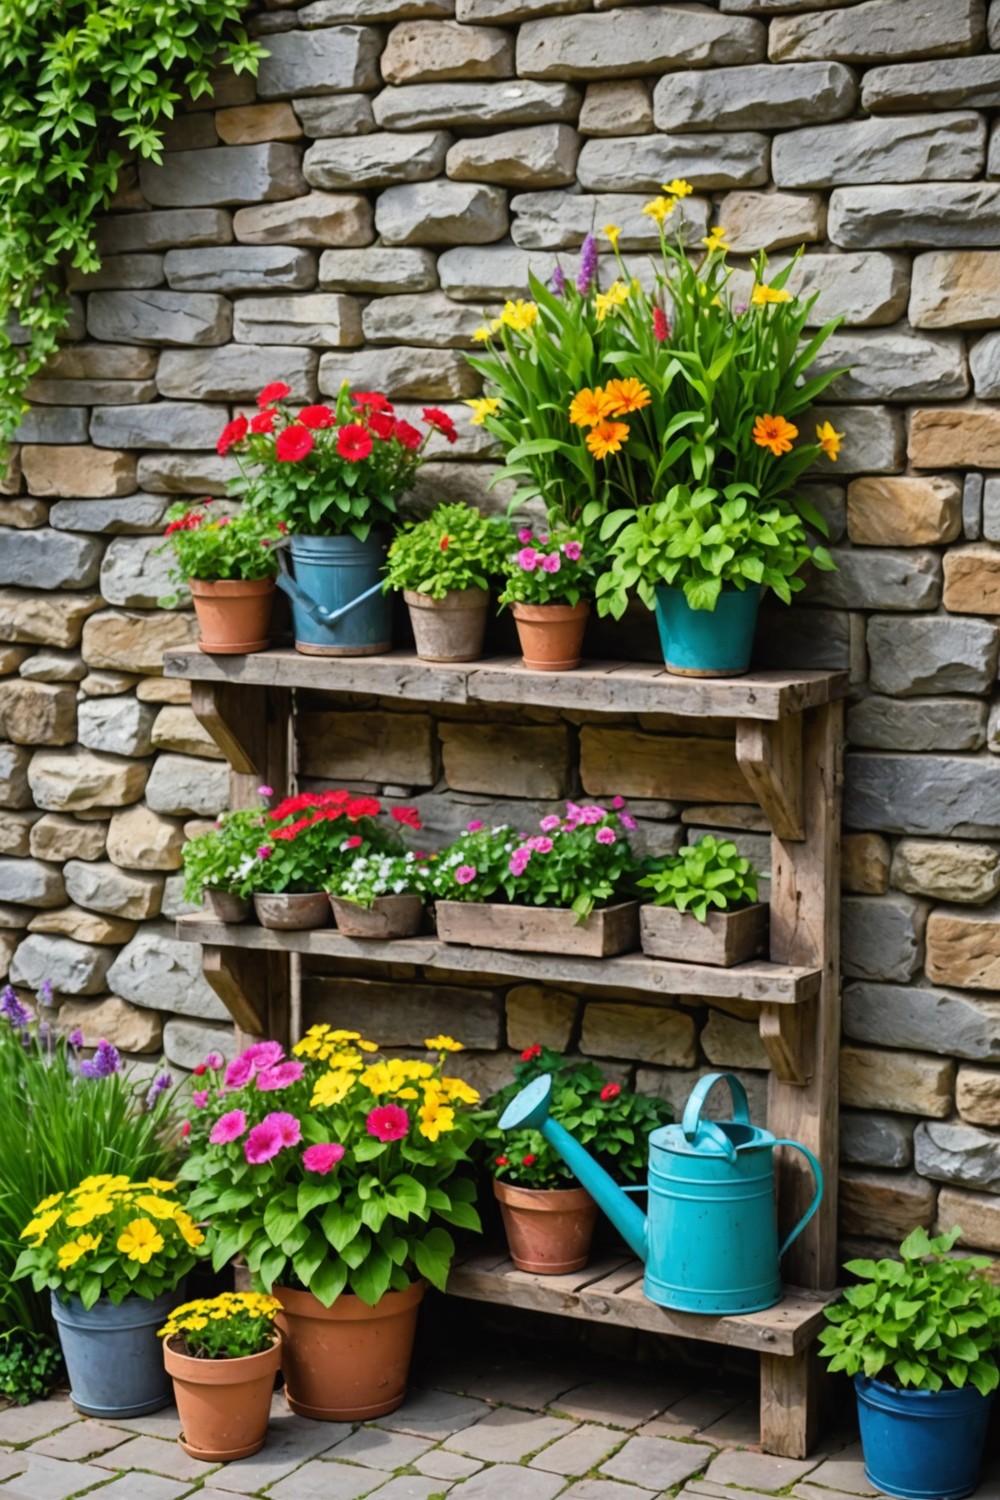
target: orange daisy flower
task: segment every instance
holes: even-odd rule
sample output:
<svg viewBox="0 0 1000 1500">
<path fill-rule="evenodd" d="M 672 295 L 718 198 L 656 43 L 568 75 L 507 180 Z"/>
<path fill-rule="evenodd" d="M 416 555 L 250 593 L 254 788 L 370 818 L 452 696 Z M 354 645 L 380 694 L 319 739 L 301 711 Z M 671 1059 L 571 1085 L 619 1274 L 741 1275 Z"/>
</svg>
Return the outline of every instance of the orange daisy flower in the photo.
<svg viewBox="0 0 1000 1500">
<path fill-rule="evenodd" d="M 798 429 L 780 415 L 765 414 L 756 418 L 752 433 L 753 441 L 759 446 L 768 448 L 776 458 L 792 450 L 792 440 L 798 436 Z"/>
<path fill-rule="evenodd" d="M 614 401 L 610 415 L 621 416 L 641 409 L 651 404 L 651 396 L 647 387 L 635 377 L 609 381 L 604 393 Z"/>
<path fill-rule="evenodd" d="M 584 388 L 574 397 L 569 408 L 569 418 L 572 424 L 580 426 L 595 427 L 615 411 L 615 398 L 599 385 L 593 389 Z"/>
<path fill-rule="evenodd" d="M 610 454 L 619 451 L 629 435 L 629 426 L 624 422 L 602 421 L 593 427 L 586 437 L 586 445 L 595 458 L 602 460 Z"/>
</svg>

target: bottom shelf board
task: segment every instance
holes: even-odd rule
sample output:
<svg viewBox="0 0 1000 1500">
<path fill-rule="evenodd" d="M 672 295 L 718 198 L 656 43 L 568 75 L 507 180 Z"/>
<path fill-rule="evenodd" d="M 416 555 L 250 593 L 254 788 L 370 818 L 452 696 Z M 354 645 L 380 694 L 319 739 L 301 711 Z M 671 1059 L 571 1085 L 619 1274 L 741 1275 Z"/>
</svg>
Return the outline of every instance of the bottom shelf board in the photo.
<svg viewBox="0 0 1000 1500">
<path fill-rule="evenodd" d="M 781 1303 L 761 1312 L 724 1316 L 700 1315 L 670 1311 L 650 1301 L 642 1291 L 643 1264 L 637 1259 L 618 1254 L 598 1258 L 582 1271 L 556 1276 L 541 1276 L 517 1270 L 505 1252 L 481 1253 L 455 1263 L 446 1288 L 451 1295 L 580 1319 L 629 1327 L 676 1337 L 732 1346 L 776 1356 L 793 1356 L 807 1347 L 823 1325 L 823 1309 L 838 1296 L 838 1291 L 820 1292 L 787 1286 Z"/>
</svg>

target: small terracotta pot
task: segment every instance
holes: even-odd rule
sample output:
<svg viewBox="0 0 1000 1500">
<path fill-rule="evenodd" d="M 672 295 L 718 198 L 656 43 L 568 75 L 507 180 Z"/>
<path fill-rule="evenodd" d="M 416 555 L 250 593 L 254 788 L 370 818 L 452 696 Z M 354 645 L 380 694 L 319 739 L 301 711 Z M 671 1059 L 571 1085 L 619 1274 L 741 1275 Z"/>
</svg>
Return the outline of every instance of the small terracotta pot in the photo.
<svg viewBox="0 0 1000 1500">
<path fill-rule="evenodd" d="M 207 654 L 246 654 L 266 650 L 269 644 L 269 625 L 275 590 L 275 581 L 272 577 L 252 580 L 189 580 L 189 586 L 201 633 L 200 649 Z"/>
<path fill-rule="evenodd" d="M 280 894 L 266 893 L 255 893 L 253 900 L 258 923 L 265 927 L 278 930 L 299 930 L 329 926 L 331 914 L 329 900 L 326 891 L 302 893 L 285 892 Z"/>
<path fill-rule="evenodd" d="M 529 1189 L 494 1180 L 494 1194 L 499 1202 L 511 1258 L 519 1270 L 542 1275 L 557 1275 L 581 1269 L 587 1264 L 597 1213 L 597 1204 L 583 1187 L 549 1190 Z"/>
<path fill-rule="evenodd" d="M 181 1341 L 176 1335 L 164 1344 L 164 1364 L 171 1377 L 182 1430 L 178 1440 L 182 1449 L 192 1457 L 210 1463 L 224 1463 L 244 1458 L 262 1449 L 266 1439 L 274 1381 L 281 1362 L 281 1341 L 277 1336 L 271 1347 L 257 1354 L 240 1358 L 202 1359 L 183 1354 L 177 1346 Z"/>
<path fill-rule="evenodd" d="M 351 1293 L 343 1293 L 327 1309 L 308 1291 L 274 1287 L 274 1293 L 284 1308 L 275 1321 L 285 1341 L 282 1362 L 288 1406 L 295 1412 L 315 1420 L 338 1421 L 365 1421 L 395 1410 L 405 1398 L 420 1302 L 426 1289 L 423 1280 L 413 1282 L 405 1292 L 387 1292 L 373 1308 Z"/>
<path fill-rule="evenodd" d="M 489 593 L 486 589 L 469 588 L 449 591 L 439 600 L 424 594 L 404 589 L 404 598 L 409 610 L 418 658 L 433 662 L 460 662 L 478 659 L 482 654 L 486 628 Z"/>
<path fill-rule="evenodd" d="M 525 668 L 538 671 L 558 671 L 574 669 L 580 663 L 584 633 L 590 610 L 589 601 L 582 601 L 576 605 L 549 604 L 537 605 L 514 603 L 511 608 L 516 624 Z"/>
<path fill-rule="evenodd" d="M 418 932 L 422 921 L 424 904 L 421 896 L 412 893 L 377 897 L 370 908 L 331 894 L 330 901 L 338 931 L 346 936 L 363 939 L 390 939 L 412 936 Z"/>
<path fill-rule="evenodd" d="M 202 901 L 205 912 L 221 922 L 234 924 L 244 922 L 250 914 L 251 905 L 249 900 L 226 891 L 204 887 L 202 891 Z"/>
</svg>

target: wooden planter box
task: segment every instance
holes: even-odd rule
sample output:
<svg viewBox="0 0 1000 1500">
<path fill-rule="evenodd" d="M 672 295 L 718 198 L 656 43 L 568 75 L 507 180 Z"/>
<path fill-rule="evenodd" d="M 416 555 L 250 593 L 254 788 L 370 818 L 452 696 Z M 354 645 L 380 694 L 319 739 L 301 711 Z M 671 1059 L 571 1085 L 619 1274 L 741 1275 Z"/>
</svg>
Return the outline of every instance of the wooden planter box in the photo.
<svg viewBox="0 0 1000 1500">
<path fill-rule="evenodd" d="M 768 939 L 768 906 L 764 903 L 758 903 L 732 912 L 710 911 L 704 924 L 689 912 L 682 913 L 673 908 L 644 904 L 639 911 L 642 951 L 653 957 L 728 967 L 765 953 Z"/>
<path fill-rule="evenodd" d="M 634 901 L 594 910 L 582 924 L 571 909 L 517 906 L 500 904 L 438 901 L 436 906 L 437 934 L 445 942 L 477 947 L 605 958 L 638 947 L 638 903 Z"/>
</svg>

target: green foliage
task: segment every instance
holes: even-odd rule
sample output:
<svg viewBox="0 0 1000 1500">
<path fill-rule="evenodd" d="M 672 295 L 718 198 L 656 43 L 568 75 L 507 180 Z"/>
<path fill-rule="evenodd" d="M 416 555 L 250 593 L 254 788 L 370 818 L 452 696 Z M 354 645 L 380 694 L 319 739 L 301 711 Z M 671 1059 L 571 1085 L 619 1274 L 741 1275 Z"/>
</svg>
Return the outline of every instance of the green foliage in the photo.
<svg viewBox="0 0 1000 1500">
<path fill-rule="evenodd" d="M 958 1228 L 932 1239 L 919 1227 L 900 1246 L 901 1259 L 853 1260 L 844 1268 L 858 1279 L 825 1313 L 830 1325 L 820 1335 L 821 1354 L 829 1361 L 829 1370 L 881 1379 L 889 1384 L 935 1392 L 945 1387 L 962 1388 L 970 1383 L 984 1396 L 997 1388 L 1000 1378 L 994 1351 L 1000 1341 L 1000 1290 L 988 1276 L 993 1263 L 986 1257 L 951 1258 L 950 1253 L 961 1233 Z"/>
<path fill-rule="evenodd" d="M 498 1122 L 504 1109 L 524 1086 L 543 1074 L 553 1074 L 550 1116 L 574 1136 L 618 1182 L 633 1184 L 646 1182 L 649 1133 L 674 1117 L 668 1102 L 640 1094 L 606 1079 L 596 1063 L 572 1064 L 555 1051 L 536 1045 L 527 1048 L 513 1069 L 515 1081 L 492 1095 L 480 1117 L 480 1138 L 487 1152 L 491 1175 L 524 1187 L 544 1189 L 576 1183 L 572 1171 L 538 1131 L 527 1129 L 501 1133 Z"/>
<path fill-rule="evenodd" d="M 162 136 L 184 89 L 195 99 L 209 91 L 211 69 L 220 60 L 238 71 L 255 73 L 264 49 L 248 39 L 239 22 L 245 7 L 243 0 L 200 0 L 196 7 L 184 0 L 64 0 L 58 7 L 44 0 L 6 0 L 0 32 L 0 392 L 0 438 L 9 438 L 24 409 L 23 393 L 29 380 L 51 354 L 68 315 L 62 272 L 65 263 L 89 273 L 100 265 L 93 235 L 94 216 L 108 204 L 126 160 L 137 157 L 159 161 Z"/>
<path fill-rule="evenodd" d="M 199 902 L 204 888 L 233 894 L 254 867 L 257 850 L 265 838 L 265 808 L 259 807 L 227 811 L 218 818 L 216 827 L 187 841 L 182 851 L 185 901 Z"/>
<path fill-rule="evenodd" d="M 652 891 L 653 905 L 674 908 L 681 912 L 690 911 L 701 923 L 706 920 L 710 906 L 725 911 L 757 901 L 759 873 L 748 859 L 740 855 L 736 845 L 728 841 L 720 841 L 708 833 L 692 845 L 684 846 L 678 854 L 648 863 L 644 876 L 637 881 L 638 887 Z"/>
<path fill-rule="evenodd" d="M 440 503 L 426 519 L 405 525 L 397 531 L 388 552 L 385 589 L 414 591 L 439 600 L 450 590 L 488 589 L 513 546 L 513 535 L 508 524 L 500 518 L 485 516 L 471 505 Z"/>
<path fill-rule="evenodd" d="M 327 881 L 326 889 L 332 895 L 370 909 L 379 897 L 408 894 L 424 896 L 428 888 L 430 866 L 417 858 L 413 852 L 397 853 L 376 851 L 370 854 L 359 855 L 355 853 L 350 863 L 334 869 Z"/>
<path fill-rule="evenodd" d="M 189 581 L 254 580 L 273 576 L 277 570 L 275 548 L 282 539 L 276 523 L 246 507 L 233 515 L 222 513 L 217 503 L 212 514 L 205 508 L 213 502 L 207 499 L 192 507 L 183 502 L 171 507 L 166 514 L 165 543 L 156 551 L 173 550 L 176 563 L 169 577 L 178 587 L 173 594 L 159 599 L 159 604 L 166 608 L 174 607 L 187 591 L 184 586 Z"/>
<path fill-rule="evenodd" d="M 62 1360 L 58 1342 L 49 1336 L 28 1334 L 20 1328 L 0 1334 L 0 1398 L 23 1405 L 47 1396 L 57 1381 L 62 1369 Z"/>
</svg>

